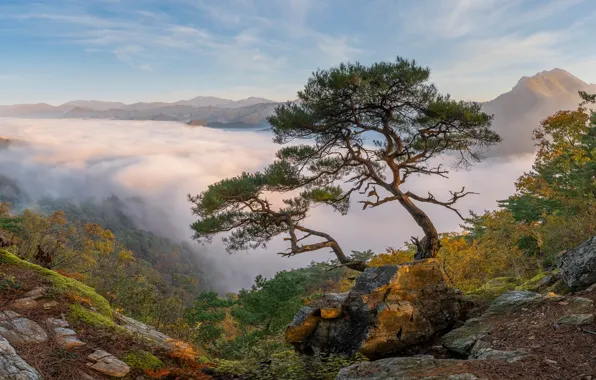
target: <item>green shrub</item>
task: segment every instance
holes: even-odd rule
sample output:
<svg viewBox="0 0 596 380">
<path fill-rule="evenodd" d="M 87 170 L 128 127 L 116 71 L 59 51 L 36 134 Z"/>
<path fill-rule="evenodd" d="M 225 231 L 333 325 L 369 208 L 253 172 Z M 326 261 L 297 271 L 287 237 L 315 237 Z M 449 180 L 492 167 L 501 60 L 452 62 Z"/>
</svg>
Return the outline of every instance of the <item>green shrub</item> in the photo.
<svg viewBox="0 0 596 380">
<path fill-rule="evenodd" d="M 472 295 L 480 297 L 482 299 L 491 300 L 508 291 L 516 289 L 520 284 L 523 280 L 519 278 L 509 277 L 498 277 L 492 279 L 479 288 L 469 293 Z"/>
<path fill-rule="evenodd" d="M 352 357 L 349 357 L 333 354 L 321 356 L 323 355 L 315 356 L 311 358 L 310 357 L 304 358 L 305 362 L 305 368 L 307 373 L 312 374 L 309 380 L 335 380 L 341 368 L 357 363 L 369 360 L 359 353 Z"/>
<path fill-rule="evenodd" d="M 257 362 L 253 360 L 231 360 L 221 359 L 216 361 L 216 373 L 226 375 L 241 376 L 254 373 L 258 370 L 259 366 Z"/>
<path fill-rule="evenodd" d="M 6 275 L 5 274 L 0 272 L 0 277 L 3 277 L 0 281 L 0 292 L 4 291 L 17 290 L 21 288 L 21 286 L 16 280 L 14 276 L 10 276 Z"/>
<path fill-rule="evenodd" d="M 363 356 L 359 354 L 351 358 L 338 355 L 324 355 L 311 357 L 297 354 L 290 345 L 279 343 L 280 339 L 277 337 L 264 340 L 250 350 L 245 358 L 241 360 L 221 360 L 217 362 L 216 373 L 223 375 L 228 375 L 257 380 L 335 380 L 340 369 L 349 365 L 368 360 Z"/>
</svg>

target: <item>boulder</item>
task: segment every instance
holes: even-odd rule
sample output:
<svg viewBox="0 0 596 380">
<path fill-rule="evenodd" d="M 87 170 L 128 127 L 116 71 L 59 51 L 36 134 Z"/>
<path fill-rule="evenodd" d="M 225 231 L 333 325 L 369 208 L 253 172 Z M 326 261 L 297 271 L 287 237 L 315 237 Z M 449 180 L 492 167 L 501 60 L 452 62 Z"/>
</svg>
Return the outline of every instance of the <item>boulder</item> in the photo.
<svg viewBox="0 0 596 380">
<path fill-rule="evenodd" d="M 511 291 L 506 293 L 505 293 L 495 299 L 491 304 L 486 312 L 486 314 L 490 315 L 503 314 L 521 310 L 521 308 L 539 304 L 544 300 L 544 296 L 535 292 L 527 291 Z"/>
<path fill-rule="evenodd" d="M 481 379 L 472 373 L 461 373 L 461 369 L 457 370 L 457 365 L 460 361 L 452 359 L 435 359 L 433 356 L 427 355 L 415 357 L 400 357 L 383 359 L 371 362 L 364 362 L 355 364 L 341 369 L 336 380 L 408 380 L 412 379 L 445 380 L 477 380 Z M 440 374 L 433 373 L 440 369 Z"/>
<path fill-rule="evenodd" d="M 587 314 L 575 314 L 565 315 L 560 318 L 557 322 L 560 324 L 576 325 L 576 326 L 592 324 L 594 320 L 594 316 L 591 312 Z"/>
<path fill-rule="evenodd" d="M 561 280 L 560 273 L 552 271 L 554 272 L 541 272 L 532 278 L 516 288 L 515 290 L 524 290 L 542 293 L 547 291 L 551 287 Z"/>
<path fill-rule="evenodd" d="M 460 315 L 459 295 L 447 285 L 436 259 L 426 259 L 403 265 L 368 268 L 358 276 L 354 286 L 349 293 L 326 295 L 318 302 L 300 310 L 286 330 L 286 340 L 300 352 L 310 354 L 319 352 L 353 355 L 359 352 L 368 357 L 376 359 L 393 355 L 412 346 L 427 342 L 438 333 L 451 327 Z"/>
<path fill-rule="evenodd" d="M 561 277 L 569 288 L 575 291 L 587 288 L 596 282 L 596 236 L 589 239 L 577 247 L 566 251 L 559 255 L 558 262 Z"/>
<path fill-rule="evenodd" d="M 0 337 L 0 379 L 15 380 L 42 380 L 42 378 L 35 368 L 31 366 L 17 354 L 15 350 L 8 341 L 2 337 Z"/>
<path fill-rule="evenodd" d="M 123 377 L 127 375 L 130 371 L 130 367 L 125 363 L 121 361 L 108 352 L 101 350 L 96 350 L 86 358 L 90 361 L 87 365 L 90 368 L 98 372 L 108 376 L 117 377 Z"/>
<path fill-rule="evenodd" d="M 44 302 L 43 305 L 42 305 L 45 310 L 49 310 L 58 306 L 58 302 L 56 301 L 47 301 L 49 302 Z"/>
<path fill-rule="evenodd" d="M 528 356 L 528 353 L 524 350 L 512 350 L 514 351 L 499 350 L 491 348 L 489 343 L 479 340 L 474 345 L 471 351 L 470 358 L 480 360 L 496 360 L 505 361 L 509 363 L 513 363 L 518 361 Z"/>
<path fill-rule="evenodd" d="M 29 297 L 23 298 L 15 300 L 10 306 L 12 308 L 19 311 L 26 311 L 35 309 L 40 306 L 39 305 L 38 301 L 32 298 Z"/>
<path fill-rule="evenodd" d="M 477 296 L 481 299 L 488 300 L 492 300 L 498 296 L 508 291 L 514 290 L 515 288 L 519 286 L 519 279 L 512 277 L 499 277 L 491 279 L 487 282 L 481 287 L 470 294 L 473 296 Z"/>
<path fill-rule="evenodd" d="M 9 341 L 11 344 L 16 346 L 31 343 L 41 343 L 47 341 L 48 337 L 46 333 L 37 323 L 26 318 L 21 317 L 18 313 L 8 310 L 6 311 L 0 312 L 0 335 Z"/>
<path fill-rule="evenodd" d="M 459 356 L 467 357 L 471 354 L 472 350 L 476 343 L 490 334 L 490 327 L 479 318 L 475 318 L 467 321 L 464 326 L 453 330 L 443 336 L 441 342 L 445 348 L 446 348 L 451 352 Z"/>
<path fill-rule="evenodd" d="M 38 287 L 24 294 L 24 298 L 30 298 L 34 300 L 37 300 L 44 297 L 43 296 L 46 294 L 46 289 L 42 287 Z"/>
</svg>

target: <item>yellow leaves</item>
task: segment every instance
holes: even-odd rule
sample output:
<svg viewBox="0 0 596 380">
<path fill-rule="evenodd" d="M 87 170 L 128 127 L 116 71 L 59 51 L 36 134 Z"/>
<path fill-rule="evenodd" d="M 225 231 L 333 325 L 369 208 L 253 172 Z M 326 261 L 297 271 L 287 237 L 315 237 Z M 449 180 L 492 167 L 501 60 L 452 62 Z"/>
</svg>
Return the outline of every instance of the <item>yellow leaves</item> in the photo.
<svg viewBox="0 0 596 380">
<path fill-rule="evenodd" d="M 515 183 L 516 188 L 518 191 L 534 193 L 535 194 L 543 197 L 548 198 L 552 197 L 554 193 L 553 189 L 545 179 L 539 176 L 534 173 L 526 173 L 518 179 Z"/>
<path fill-rule="evenodd" d="M 126 249 L 122 249 L 118 254 L 118 258 L 121 263 L 128 263 L 136 261 L 134 254 L 131 250 Z"/>
<path fill-rule="evenodd" d="M 48 220 L 51 224 L 55 224 L 61 226 L 63 226 L 67 224 L 67 220 L 65 215 L 63 211 L 55 211 L 48 219 Z"/>
<path fill-rule="evenodd" d="M 389 247 L 385 253 L 378 254 L 372 257 L 367 263 L 371 266 L 376 267 L 388 265 L 396 265 L 405 263 L 413 261 L 414 257 L 414 252 L 410 250 L 400 249 L 396 249 Z"/>
<path fill-rule="evenodd" d="M 354 282 L 355 281 L 345 277 L 341 279 L 338 284 L 338 288 L 339 292 L 344 293 L 342 292 L 347 292 L 352 288 L 354 284 Z"/>
<path fill-rule="evenodd" d="M 6 202 L 0 202 L 0 217 L 4 218 L 6 217 L 10 217 L 11 215 L 11 207 L 10 203 Z"/>
<path fill-rule="evenodd" d="M 93 304 L 91 299 L 86 297 L 84 297 L 75 293 L 70 293 L 68 296 L 72 301 L 85 306 L 88 307 L 93 307 Z"/>
<path fill-rule="evenodd" d="M 571 165 L 582 165 L 586 163 L 590 160 L 586 152 L 581 144 L 582 137 L 586 135 L 590 126 L 590 116 L 585 108 L 581 107 L 574 111 L 560 111 L 544 120 L 541 124 L 541 127 L 534 131 L 534 138 L 539 148 L 535 165 L 544 165 L 564 155 L 568 157 L 566 164 L 568 170 Z"/>
<path fill-rule="evenodd" d="M 223 339 L 230 341 L 235 339 L 242 334 L 238 321 L 231 315 L 231 308 L 228 310 L 226 310 L 226 315 L 223 321 L 219 323 L 219 327 L 223 328 L 224 334 Z"/>
<path fill-rule="evenodd" d="M 88 223 L 83 226 L 85 233 L 91 236 L 100 236 L 103 231 L 103 229 L 98 224 L 92 223 Z"/>
</svg>

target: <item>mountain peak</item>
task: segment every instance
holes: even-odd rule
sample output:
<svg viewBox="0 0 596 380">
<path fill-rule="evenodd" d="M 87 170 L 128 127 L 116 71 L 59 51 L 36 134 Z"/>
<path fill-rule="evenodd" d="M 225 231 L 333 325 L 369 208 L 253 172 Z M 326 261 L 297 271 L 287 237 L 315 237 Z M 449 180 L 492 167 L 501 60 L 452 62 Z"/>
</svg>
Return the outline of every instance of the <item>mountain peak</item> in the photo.
<svg viewBox="0 0 596 380">
<path fill-rule="evenodd" d="M 523 76 L 512 90 L 524 90 L 529 91 L 538 95 L 549 97 L 559 94 L 568 94 L 577 95 L 578 91 L 588 86 L 589 85 L 565 70 L 558 68 L 553 68 L 555 69 L 540 72 L 530 77 Z"/>
</svg>

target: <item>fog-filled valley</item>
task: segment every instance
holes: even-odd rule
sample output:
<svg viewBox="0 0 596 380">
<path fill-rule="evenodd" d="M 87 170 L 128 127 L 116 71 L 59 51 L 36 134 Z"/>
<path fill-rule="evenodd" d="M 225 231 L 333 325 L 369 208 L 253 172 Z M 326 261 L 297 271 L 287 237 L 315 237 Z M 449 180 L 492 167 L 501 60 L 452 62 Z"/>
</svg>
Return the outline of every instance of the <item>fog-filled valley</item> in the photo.
<svg viewBox="0 0 596 380">
<path fill-rule="evenodd" d="M 270 163 L 279 146 L 273 143 L 271 133 L 247 131 L 229 131 L 207 128 L 193 128 L 174 122 L 0 118 L 0 136 L 15 141 L 0 154 L 0 172 L 19 188 L 19 207 L 29 207 L 46 198 L 62 199 L 77 203 L 91 200 L 102 201 L 113 195 L 124 200 L 140 196 L 142 203 L 129 202 L 125 212 L 131 213 L 139 227 L 177 242 L 187 242 L 198 257 L 202 258 L 204 277 L 201 288 L 227 292 L 250 286 L 256 275 L 270 276 L 280 269 L 304 266 L 312 261 L 322 261 L 332 258 L 328 252 L 322 251 L 309 253 L 288 259 L 275 254 L 285 249 L 284 242 L 276 239 L 268 248 L 232 254 L 227 254 L 217 237 L 212 244 L 202 245 L 192 241 L 190 225 L 193 221 L 187 195 L 201 192 L 210 184 L 245 171 L 256 171 Z M 313 225 L 334 235 L 347 250 L 367 250 L 382 251 L 388 247 L 400 247 L 413 236 L 421 234 L 406 212 L 397 207 L 386 207 L 362 211 L 360 205 L 354 204 L 348 216 L 344 217 L 323 206 L 314 209 L 311 216 Z M 479 194 L 464 199 L 459 207 L 466 216 L 469 209 L 479 212 L 496 207 L 496 201 L 505 198 L 513 192 L 513 181 L 531 167 L 532 155 L 524 155 L 489 160 L 469 170 L 453 171 L 450 180 L 433 178 L 431 187 L 438 196 L 448 197 L 450 191 L 464 187 Z M 435 218 L 439 231 L 457 231 L 462 220 L 452 211 L 430 206 L 425 208 Z M 428 179 L 424 179 L 421 189 L 428 188 Z M 354 233 L 355 224 L 359 233 Z"/>
</svg>

